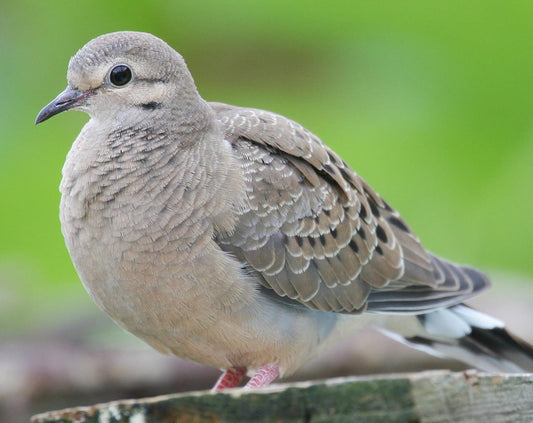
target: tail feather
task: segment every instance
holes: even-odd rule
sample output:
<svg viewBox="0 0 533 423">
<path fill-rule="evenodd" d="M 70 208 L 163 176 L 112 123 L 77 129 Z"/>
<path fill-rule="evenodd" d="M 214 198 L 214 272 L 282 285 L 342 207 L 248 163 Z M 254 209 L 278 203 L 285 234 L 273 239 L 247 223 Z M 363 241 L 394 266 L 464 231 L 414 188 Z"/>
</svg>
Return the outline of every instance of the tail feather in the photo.
<svg viewBox="0 0 533 423">
<path fill-rule="evenodd" d="M 472 342 L 481 347 L 490 355 L 501 361 L 505 360 L 518 368 L 518 372 L 529 372 L 533 371 L 533 347 L 524 341 L 510 333 L 504 328 L 484 329 L 476 328 L 472 328 L 472 332 L 468 337 Z"/>
<path fill-rule="evenodd" d="M 412 347 L 440 357 L 451 357 L 484 371 L 494 372 L 520 373 L 533 371 L 533 346 L 508 332 L 502 322 L 462 304 L 450 308 L 419 315 L 403 316 L 403 322 L 398 321 L 399 316 L 394 316 L 382 330 L 389 336 Z"/>
</svg>

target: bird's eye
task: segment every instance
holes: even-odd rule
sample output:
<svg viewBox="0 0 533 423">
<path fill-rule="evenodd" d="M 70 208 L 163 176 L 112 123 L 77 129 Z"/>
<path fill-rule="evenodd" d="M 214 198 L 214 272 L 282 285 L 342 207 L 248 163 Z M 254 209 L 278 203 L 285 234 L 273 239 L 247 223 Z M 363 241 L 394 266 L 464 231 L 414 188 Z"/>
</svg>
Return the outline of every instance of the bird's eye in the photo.
<svg viewBox="0 0 533 423">
<path fill-rule="evenodd" d="M 111 83 L 116 86 L 123 86 L 130 82 L 132 78 L 132 71 L 128 66 L 124 65 L 118 65 L 111 69 L 109 77 Z"/>
</svg>

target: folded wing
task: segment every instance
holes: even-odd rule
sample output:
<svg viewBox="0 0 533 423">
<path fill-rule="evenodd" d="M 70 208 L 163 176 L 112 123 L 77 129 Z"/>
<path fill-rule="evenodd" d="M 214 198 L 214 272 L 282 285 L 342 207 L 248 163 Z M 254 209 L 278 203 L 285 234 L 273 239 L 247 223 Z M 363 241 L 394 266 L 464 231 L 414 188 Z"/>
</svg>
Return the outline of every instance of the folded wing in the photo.
<svg viewBox="0 0 533 423">
<path fill-rule="evenodd" d="M 270 112 L 211 103 L 242 166 L 246 187 L 247 202 L 240 214 L 235 232 L 228 234 L 218 234 L 217 241 L 221 248 L 231 253 L 256 275 L 262 284 L 280 297 L 313 309 L 346 313 L 357 313 L 361 311 L 395 313 L 422 313 L 441 307 L 459 303 L 488 286 L 488 279 L 477 270 L 443 261 L 427 252 L 401 216 L 392 208 L 334 152 L 317 137 L 296 122 Z"/>
</svg>

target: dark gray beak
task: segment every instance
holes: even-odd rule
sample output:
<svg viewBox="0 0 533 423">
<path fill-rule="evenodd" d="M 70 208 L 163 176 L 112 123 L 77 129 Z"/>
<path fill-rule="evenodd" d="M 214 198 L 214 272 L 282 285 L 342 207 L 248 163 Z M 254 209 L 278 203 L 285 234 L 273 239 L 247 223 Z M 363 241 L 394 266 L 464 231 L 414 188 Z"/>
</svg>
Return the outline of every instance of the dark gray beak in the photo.
<svg viewBox="0 0 533 423">
<path fill-rule="evenodd" d="M 35 124 L 38 124 L 57 114 L 70 109 L 76 106 L 80 100 L 95 93 L 92 91 L 81 92 L 72 88 L 68 87 L 56 97 L 56 98 L 41 110 L 36 118 Z"/>
</svg>

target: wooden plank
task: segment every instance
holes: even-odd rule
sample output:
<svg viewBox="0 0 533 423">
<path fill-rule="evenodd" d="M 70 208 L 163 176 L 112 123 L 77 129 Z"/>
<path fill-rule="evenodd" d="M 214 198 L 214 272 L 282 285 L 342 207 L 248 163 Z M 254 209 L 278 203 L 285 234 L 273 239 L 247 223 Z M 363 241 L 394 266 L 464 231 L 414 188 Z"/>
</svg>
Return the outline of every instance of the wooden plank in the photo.
<svg viewBox="0 0 533 423">
<path fill-rule="evenodd" d="M 411 379 L 413 396 L 417 405 L 417 414 L 421 422 L 430 423 L 453 422 L 468 422 L 477 423 L 496 422 L 500 423 L 513 422 L 533 422 L 533 374 L 520 375 L 484 374 L 470 370 L 462 373 L 441 373 L 436 377 L 425 377 L 424 374 L 418 375 L 414 374 Z"/>
<path fill-rule="evenodd" d="M 433 423 L 450 422 L 533 422 L 533 375 L 499 375 L 483 374 L 472 371 L 457 373 L 445 371 L 426 372 L 369 377 L 340 378 L 321 381 L 274 385 L 260 390 L 250 390 L 237 389 L 214 394 L 205 391 L 134 400 L 127 400 L 50 412 L 37 415 L 32 418 L 32 423 L 72 423 L 76 422 L 93 423 L 224 422 L 310 422 L 314 423 L 341 422 L 373 423 L 382 422 L 429 422 Z"/>
</svg>

